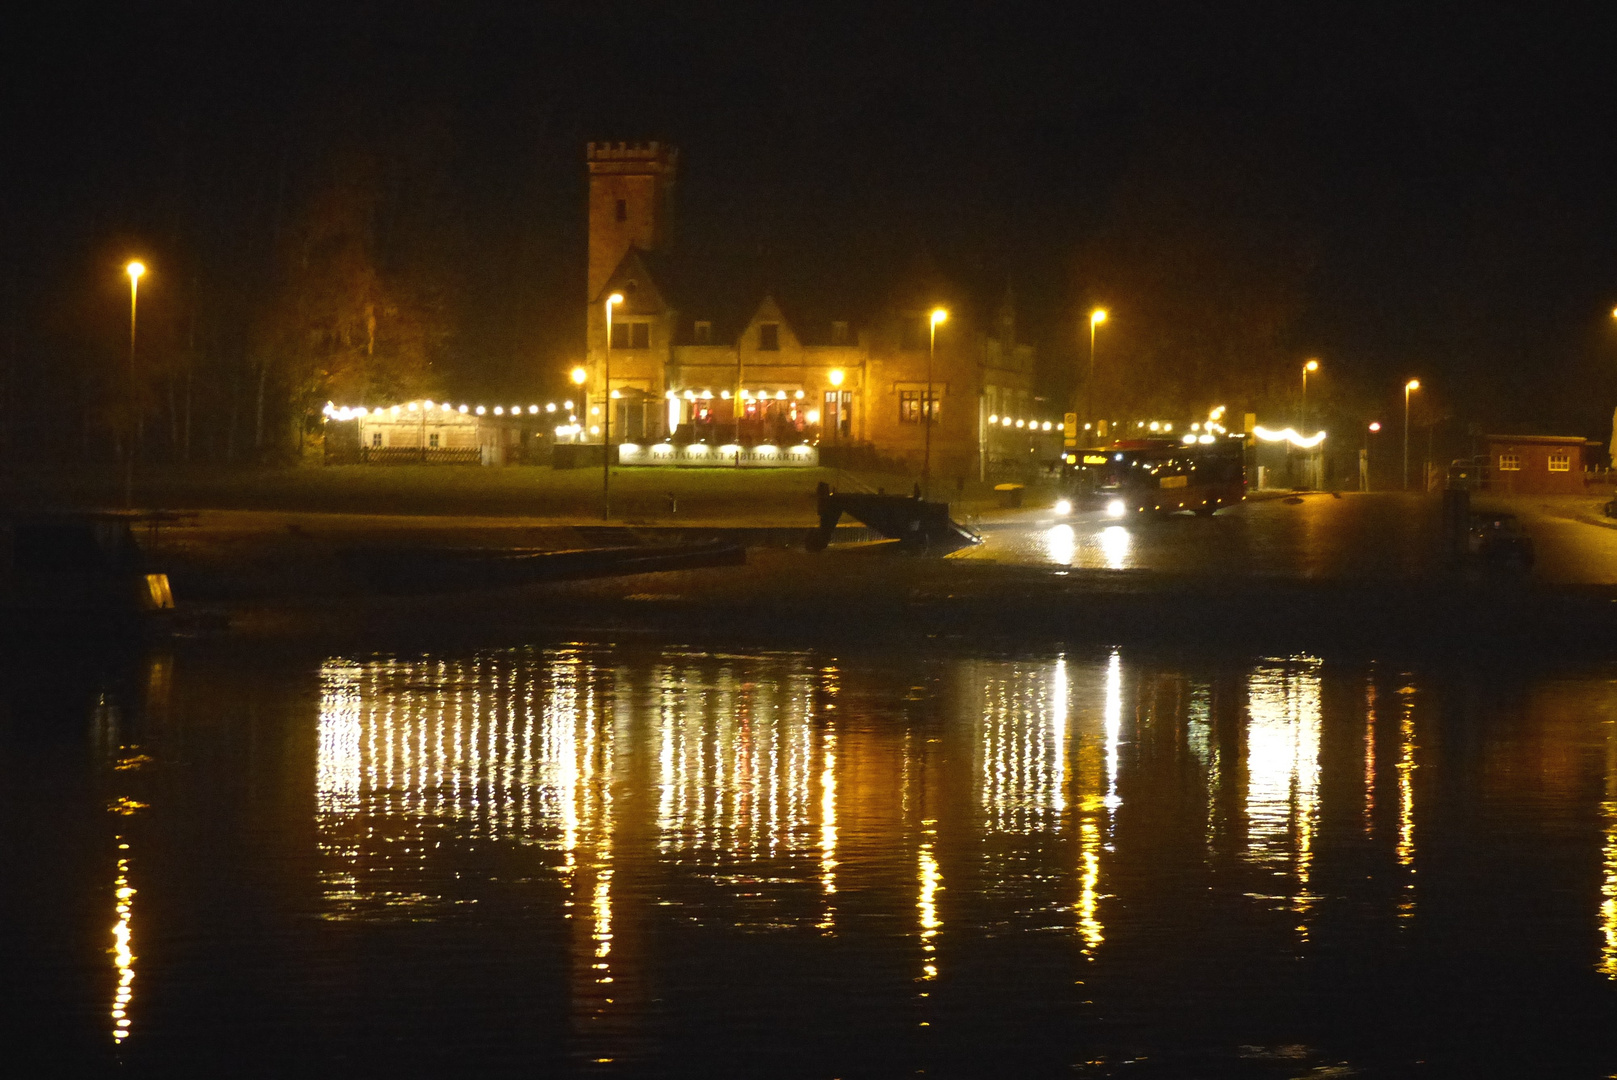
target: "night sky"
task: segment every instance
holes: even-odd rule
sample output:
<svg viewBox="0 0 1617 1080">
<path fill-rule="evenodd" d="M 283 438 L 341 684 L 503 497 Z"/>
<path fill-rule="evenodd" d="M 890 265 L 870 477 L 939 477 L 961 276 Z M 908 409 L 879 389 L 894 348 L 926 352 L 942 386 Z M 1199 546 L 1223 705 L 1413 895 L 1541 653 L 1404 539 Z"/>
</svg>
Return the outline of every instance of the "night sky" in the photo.
<svg viewBox="0 0 1617 1080">
<path fill-rule="evenodd" d="M 277 200 L 324 151 L 356 136 L 389 147 L 403 202 L 437 225 L 421 250 L 457 269 L 457 377 L 490 390 L 539 388 L 579 350 L 585 141 L 662 137 L 682 147 L 678 226 L 687 251 L 735 267 L 763 256 L 803 277 L 858 275 L 924 250 L 976 280 L 1012 282 L 1025 305 L 1023 335 L 1040 344 L 1050 387 L 1064 388 L 1083 311 L 1106 302 L 1118 335 L 1132 333 L 1129 300 L 1096 279 L 1094 242 L 1142 185 L 1175 200 L 1213 174 L 1243 192 L 1306 261 L 1305 295 L 1287 346 L 1325 360 L 1337 402 L 1389 411 L 1402 378 L 1418 374 L 1459 418 L 1490 426 L 1545 426 L 1602 437 L 1617 393 L 1617 205 L 1617 116 L 1611 28 L 1599 5 L 1056 5 L 667 6 L 463 4 L 348 6 L 156 4 L 10 15 L 0 42 L 0 274 L 14 365 L 49 366 L 54 324 L 38 313 L 119 290 L 116 269 L 131 251 L 210 251 L 197 273 L 227 277 L 261 254 Z"/>
</svg>

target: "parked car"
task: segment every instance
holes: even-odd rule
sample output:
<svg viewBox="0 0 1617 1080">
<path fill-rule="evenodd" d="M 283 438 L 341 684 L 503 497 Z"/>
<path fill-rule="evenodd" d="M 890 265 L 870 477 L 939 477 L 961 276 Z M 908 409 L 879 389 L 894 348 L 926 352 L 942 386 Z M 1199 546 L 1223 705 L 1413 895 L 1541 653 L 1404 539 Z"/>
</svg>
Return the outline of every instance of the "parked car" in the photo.
<svg viewBox="0 0 1617 1080">
<path fill-rule="evenodd" d="M 1525 569 L 1533 565 L 1535 555 L 1532 540 L 1521 527 L 1516 515 L 1508 513 L 1477 513 L 1472 515 L 1468 539 L 1468 548 L 1471 554 L 1485 561 L 1502 564 L 1515 564 Z"/>
</svg>

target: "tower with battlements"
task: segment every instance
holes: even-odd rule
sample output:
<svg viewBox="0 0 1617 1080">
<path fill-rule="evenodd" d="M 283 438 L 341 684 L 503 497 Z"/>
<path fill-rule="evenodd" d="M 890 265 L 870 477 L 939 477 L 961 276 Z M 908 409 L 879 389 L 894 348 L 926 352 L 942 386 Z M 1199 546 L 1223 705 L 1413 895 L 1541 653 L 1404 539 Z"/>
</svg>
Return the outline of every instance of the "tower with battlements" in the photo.
<svg viewBox="0 0 1617 1080">
<path fill-rule="evenodd" d="M 666 143 L 652 142 L 590 142 L 587 147 L 589 185 L 587 302 L 594 302 L 612 274 L 632 246 L 651 253 L 666 250 L 672 235 L 672 206 L 679 151 Z"/>
</svg>

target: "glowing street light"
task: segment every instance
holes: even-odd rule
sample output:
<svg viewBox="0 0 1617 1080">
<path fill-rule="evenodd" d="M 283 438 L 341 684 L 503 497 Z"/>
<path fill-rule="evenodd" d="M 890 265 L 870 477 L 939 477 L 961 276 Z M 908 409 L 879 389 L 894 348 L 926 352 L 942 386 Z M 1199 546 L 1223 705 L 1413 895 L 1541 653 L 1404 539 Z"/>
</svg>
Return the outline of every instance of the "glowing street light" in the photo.
<svg viewBox="0 0 1617 1080">
<path fill-rule="evenodd" d="M 1361 491 L 1369 492 L 1369 452 L 1371 437 L 1381 431 L 1382 426 L 1379 421 L 1371 421 L 1367 426 L 1361 453 L 1360 471 Z"/>
<path fill-rule="evenodd" d="M 1092 420 L 1094 399 L 1093 388 L 1095 373 L 1096 329 L 1107 320 L 1108 314 L 1105 309 L 1096 308 L 1089 316 L 1089 335 L 1090 339 L 1088 376 L 1085 386 L 1085 421 Z"/>
<path fill-rule="evenodd" d="M 575 366 L 570 373 L 571 381 L 576 385 L 581 386 L 587 381 L 587 372 L 585 368 L 581 366 Z"/>
<path fill-rule="evenodd" d="M 1420 389 L 1421 385 L 1417 379 L 1411 379 L 1404 385 L 1404 419 L 1403 442 L 1403 489 L 1408 490 L 1409 429 L 1410 405 L 1410 396 L 1412 392 Z"/>
<path fill-rule="evenodd" d="M 613 314 L 614 307 L 622 303 L 624 298 L 621 293 L 612 293 L 605 302 L 606 337 L 605 342 L 603 373 L 603 520 L 610 520 L 610 468 L 611 462 L 610 439 L 610 428 L 612 409 L 610 397 L 610 360 Z"/>
<path fill-rule="evenodd" d="M 125 270 L 131 281 L 131 309 L 128 371 L 129 379 L 128 397 L 129 407 L 138 427 L 141 421 L 136 408 L 136 345 L 138 282 L 147 270 L 144 264 L 136 259 L 126 265 Z M 134 448 L 134 435 L 132 431 L 126 457 L 125 496 L 125 506 L 132 506 L 132 476 Z"/>
<path fill-rule="evenodd" d="M 1306 398 L 1308 378 L 1309 374 L 1318 371 L 1320 366 L 1318 358 L 1311 358 L 1302 365 L 1302 398 L 1300 422 L 1299 427 L 1305 431 L 1307 426 L 1306 413 Z"/>
<path fill-rule="evenodd" d="M 843 384 L 845 377 L 845 372 L 841 369 L 834 369 L 829 372 L 828 378 L 832 387 L 839 387 Z"/>
<path fill-rule="evenodd" d="M 923 497 L 929 497 L 929 480 L 930 448 L 933 406 L 933 366 L 935 355 L 936 333 L 937 327 L 947 320 L 948 314 L 946 310 L 938 308 L 932 311 L 929 320 L 929 344 L 926 399 L 923 403 L 924 443 L 922 485 Z"/>
</svg>

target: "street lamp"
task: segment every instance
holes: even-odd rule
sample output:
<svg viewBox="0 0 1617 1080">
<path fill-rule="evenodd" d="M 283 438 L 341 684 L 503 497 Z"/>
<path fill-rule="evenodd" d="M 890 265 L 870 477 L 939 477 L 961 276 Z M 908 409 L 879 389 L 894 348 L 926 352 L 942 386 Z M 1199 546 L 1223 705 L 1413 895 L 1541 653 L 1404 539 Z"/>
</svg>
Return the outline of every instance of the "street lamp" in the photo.
<svg viewBox="0 0 1617 1080">
<path fill-rule="evenodd" d="M 1361 460 L 1361 491 L 1369 492 L 1369 457 L 1370 437 L 1380 432 L 1382 426 L 1379 421 L 1372 421 L 1367 426 Z"/>
<path fill-rule="evenodd" d="M 603 521 L 610 519 L 610 431 L 612 411 L 610 391 L 610 356 L 614 307 L 622 303 L 624 298 L 621 293 L 612 293 L 605 302 L 606 333 L 603 369 Z"/>
<path fill-rule="evenodd" d="M 947 311 L 941 308 L 932 310 L 929 321 L 929 344 L 926 397 L 923 404 L 924 436 L 924 448 L 922 482 L 923 497 L 929 497 L 930 446 L 933 408 L 933 364 L 935 355 L 936 333 L 937 327 L 947 319 L 948 315 Z"/>
<path fill-rule="evenodd" d="M 1302 365 L 1302 401 L 1299 431 L 1305 434 L 1307 425 L 1306 416 L 1306 397 L 1308 377 L 1310 373 L 1317 371 L 1320 367 L 1318 359 L 1311 358 Z"/>
<path fill-rule="evenodd" d="M 1416 379 L 1411 379 L 1404 385 L 1404 419 L 1403 442 L 1403 489 L 1408 491 L 1409 424 L 1410 408 L 1410 394 L 1414 391 L 1420 389 L 1420 382 Z"/>
<path fill-rule="evenodd" d="M 128 397 L 128 406 L 138 428 L 140 420 L 136 403 L 136 345 L 138 282 L 147 269 L 139 260 L 128 262 L 125 269 L 131 283 L 131 308 L 128 371 L 129 378 Z M 132 476 L 134 448 L 134 434 L 132 430 L 126 455 L 125 484 L 125 506 L 132 506 Z"/>
<path fill-rule="evenodd" d="M 1095 373 L 1096 329 L 1107 320 L 1107 312 L 1103 309 L 1096 308 L 1089 317 L 1090 342 L 1089 355 L 1089 370 L 1085 388 L 1085 417 L 1086 423 L 1093 420 L 1093 388 Z"/>
</svg>

